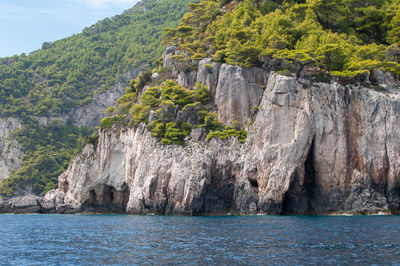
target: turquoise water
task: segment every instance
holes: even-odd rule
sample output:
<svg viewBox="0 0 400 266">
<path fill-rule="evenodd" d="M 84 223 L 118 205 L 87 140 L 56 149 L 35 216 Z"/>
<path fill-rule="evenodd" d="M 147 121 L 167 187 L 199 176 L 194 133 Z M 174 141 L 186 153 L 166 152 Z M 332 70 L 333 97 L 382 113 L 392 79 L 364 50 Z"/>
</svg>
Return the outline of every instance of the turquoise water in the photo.
<svg viewBox="0 0 400 266">
<path fill-rule="evenodd" d="M 293 216 L 203 217 L 102 215 L 0 215 L 0 265 L 53 265 L 144 264 L 226 265 L 311 264 L 353 265 L 357 264 L 400 265 L 400 216 L 364 216 L 342 217 L 316 216 Z"/>
</svg>

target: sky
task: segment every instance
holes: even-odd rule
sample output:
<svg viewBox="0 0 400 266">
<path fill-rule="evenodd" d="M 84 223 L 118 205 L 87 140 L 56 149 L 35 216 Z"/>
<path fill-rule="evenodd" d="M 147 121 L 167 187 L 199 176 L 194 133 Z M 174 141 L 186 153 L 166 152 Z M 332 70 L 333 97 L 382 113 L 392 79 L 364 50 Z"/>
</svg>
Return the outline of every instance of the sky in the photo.
<svg viewBox="0 0 400 266">
<path fill-rule="evenodd" d="M 104 18 L 120 14 L 125 10 L 132 6 L 140 0 L 0 0 L 0 57 L 10 56 L 23 53 L 28 53 L 41 48 L 43 42 L 53 41 L 79 33 L 85 28 Z"/>
</svg>

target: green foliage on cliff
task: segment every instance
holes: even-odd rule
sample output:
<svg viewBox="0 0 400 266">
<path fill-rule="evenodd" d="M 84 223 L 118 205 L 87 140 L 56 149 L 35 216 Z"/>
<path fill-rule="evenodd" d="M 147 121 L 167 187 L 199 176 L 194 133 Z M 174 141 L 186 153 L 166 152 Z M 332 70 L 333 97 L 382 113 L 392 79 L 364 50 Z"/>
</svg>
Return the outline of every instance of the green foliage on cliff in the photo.
<svg viewBox="0 0 400 266">
<path fill-rule="evenodd" d="M 230 126 L 226 126 L 221 132 L 221 130 L 217 130 L 211 131 L 207 136 L 206 138 L 209 142 L 212 138 L 216 137 L 222 139 L 226 139 L 233 136 L 238 138 L 238 139 L 240 143 L 244 143 L 246 141 L 247 135 L 247 131 L 243 130 L 240 129 L 237 124 L 239 124 L 235 120 Z"/>
<path fill-rule="evenodd" d="M 137 101 L 137 97 L 130 98 L 131 101 L 119 101 L 126 98 L 135 89 L 131 87 L 137 82 L 131 82 L 130 88 L 126 88 L 126 94 L 118 101 L 118 105 L 114 110 L 114 116 L 104 118 L 100 126 L 103 129 L 109 129 L 113 125 L 117 125 L 116 121 L 124 119 L 124 123 L 130 123 L 135 126 L 141 123 L 149 124 L 148 128 L 154 137 L 156 137 L 163 144 L 176 144 L 183 145 L 183 141 L 186 136 L 190 134 L 192 126 L 185 121 L 177 121 L 177 115 L 180 111 L 184 111 L 190 106 L 195 106 L 201 103 L 207 104 L 209 100 L 209 92 L 207 88 L 200 84 L 196 84 L 195 90 L 187 89 L 170 80 L 166 80 L 159 86 L 152 86 L 146 89 Z M 121 108 L 121 104 L 129 106 L 129 111 L 125 108 Z M 152 115 L 152 119 L 149 125 L 150 112 Z M 138 80 L 143 79 L 139 75 Z"/>
<path fill-rule="evenodd" d="M 182 19 L 181 24 L 177 27 L 166 31 L 165 43 L 176 45 L 178 49 L 186 52 L 186 57 L 179 59 L 183 61 L 189 59 L 199 59 L 212 56 L 215 61 L 224 62 L 235 65 L 256 66 L 275 57 L 287 62 L 285 67 L 296 71 L 298 77 L 305 66 L 317 68 L 339 76 L 352 77 L 368 72 L 373 69 L 379 69 L 390 72 L 400 77 L 400 0 L 263 0 L 246 0 L 238 2 L 206 0 L 198 4 L 191 4 L 187 14 Z"/>
<path fill-rule="evenodd" d="M 51 43 L 44 43 L 42 49 L 33 52 L 28 55 L 24 54 L 0 59 L 0 117 L 19 117 L 24 127 L 15 133 L 15 137 L 22 146 L 25 154 L 22 167 L 0 185 L 0 195 L 8 196 L 31 190 L 36 194 L 40 194 L 56 186 L 57 175 L 64 171 L 75 153 L 86 142 L 85 138 L 90 134 L 89 130 L 77 127 L 70 123 L 59 125 L 39 126 L 36 118 L 60 114 L 67 114 L 72 109 L 89 103 L 97 93 L 105 92 L 115 83 L 128 81 L 124 74 L 130 71 L 152 67 L 152 62 L 161 56 L 164 49 L 161 42 L 165 27 L 175 27 L 183 15 L 190 0 L 144 0 L 131 9 L 110 19 L 105 19 L 85 29 L 79 34 Z M 129 111 L 131 102 L 136 100 L 136 91 L 140 90 L 149 79 L 149 73 L 145 74 L 132 82 L 129 93 L 119 100 L 120 112 Z M 115 123 L 123 123 L 123 116 L 102 121 L 102 127 L 110 127 Z"/>
<path fill-rule="evenodd" d="M 184 145 L 184 140 L 191 132 L 193 128 L 203 128 L 209 133 L 207 137 L 208 142 L 213 137 L 217 137 L 225 139 L 231 136 L 237 137 L 242 144 L 247 136 L 247 132 L 240 129 L 237 122 L 230 126 L 223 128 L 223 124 L 219 120 L 215 113 L 210 112 L 210 93 L 208 88 L 197 82 L 193 89 L 187 89 L 179 85 L 174 81 L 170 80 L 166 80 L 158 86 L 150 86 L 144 90 L 139 100 L 137 97 L 128 97 L 133 91 L 132 84 L 136 83 L 131 81 L 131 87 L 126 89 L 126 94 L 118 101 L 118 105 L 110 109 L 111 116 L 103 119 L 100 126 L 103 130 L 107 130 L 115 126 L 125 126 L 129 123 L 134 126 L 144 123 L 155 138 L 159 140 L 163 145 L 175 144 L 180 145 Z M 129 111 L 126 110 L 129 105 Z M 120 105 L 124 106 L 122 109 Z"/>
</svg>

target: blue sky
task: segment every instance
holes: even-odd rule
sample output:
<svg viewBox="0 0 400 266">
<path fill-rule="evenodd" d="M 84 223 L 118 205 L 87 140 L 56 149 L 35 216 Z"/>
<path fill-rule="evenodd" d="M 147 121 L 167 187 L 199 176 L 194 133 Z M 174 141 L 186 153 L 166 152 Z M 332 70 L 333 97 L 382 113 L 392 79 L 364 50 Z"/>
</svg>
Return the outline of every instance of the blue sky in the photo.
<svg viewBox="0 0 400 266">
<path fill-rule="evenodd" d="M 84 27 L 90 26 L 101 19 L 119 14 L 125 10 L 133 6 L 139 0 L 0 0 L 0 57 L 11 56 L 15 54 L 28 53 L 41 48 L 43 42 L 48 41 L 54 41 L 82 31 Z"/>
</svg>

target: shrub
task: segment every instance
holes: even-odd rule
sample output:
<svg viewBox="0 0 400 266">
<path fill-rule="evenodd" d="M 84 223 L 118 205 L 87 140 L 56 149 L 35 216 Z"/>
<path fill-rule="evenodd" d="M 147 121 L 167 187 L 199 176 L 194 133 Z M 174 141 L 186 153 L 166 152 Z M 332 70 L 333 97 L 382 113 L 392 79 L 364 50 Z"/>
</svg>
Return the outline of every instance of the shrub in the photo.
<svg viewBox="0 0 400 266">
<path fill-rule="evenodd" d="M 204 104 L 207 104 L 210 100 L 210 93 L 209 89 L 205 86 L 198 82 L 197 82 L 194 89 L 195 91 L 195 97 L 196 101 L 198 101 Z"/>
<path fill-rule="evenodd" d="M 119 116 L 110 117 L 106 117 L 101 120 L 100 123 L 100 128 L 103 129 L 111 129 L 113 125 L 120 125 L 124 126 L 127 125 L 127 124 L 123 115 L 119 115 Z"/>
<path fill-rule="evenodd" d="M 136 125 L 137 125 L 141 122 L 147 123 L 148 122 L 148 118 L 150 113 L 151 107 L 143 104 L 134 104 L 130 110 L 130 114 L 132 115 L 133 124 Z"/>
<path fill-rule="evenodd" d="M 206 64 L 204 65 L 206 70 L 207 70 L 207 72 L 211 74 L 213 70 L 213 66 L 210 64 Z"/>
<path fill-rule="evenodd" d="M 208 134 L 206 138 L 207 141 L 210 141 L 213 137 L 217 137 L 221 139 L 226 139 L 233 136 L 233 137 L 237 137 L 240 143 L 244 143 L 246 141 L 247 135 L 247 131 L 243 130 L 238 130 L 228 127 L 226 127 L 222 132 L 217 130 L 218 131 L 213 131 Z"/>
<path fill-rule="evenodd" d="M 142 104 L 151 108 L 156 107 L 160 104 L 160 99 L 159 101 L 160 93 L 160 89 L 156 87 L 151 87 L 145 91 L 141 97 L 140 101 Z"/>
<path fill-rule="evenodd" d="M 165 125 L 165 134 L 163 138 L 161 139 L 161 143 L 165 145 L 174 144 L 183 145 L 184 138 L 186 137 L 186 132 L 178 127 L 177 128 L 177 124 L 173 122 L 170 122 Z"/>
<path fill-rule="evenodd" d="M 213 131 L 211 130 L 216 130 L 222 127 L 222 123 L 218 120 L 218 118 L 217 114 L 211 113 L 207 113 L 207 114 L 204 119 L 205 124 L 205 128 L 208 130 Z"/>
<path fill-rule="evenodd" d="M 185 106 L 186 104 L 193 103 L 193 101 L 194 91 L 190 90 L 178 85 L 175 81 L 168 80 L 161 84 L 161 101 L 170 100 L 174 103 L 181 106 Z"/>
<path fill-rule="evenodd" d="M 86 137 L 85 140 L 85 144 L 91 144 L 96 145 L 98 141 L 99 137 L 98 133 L 97 132 L 91 135 Z"/>
</svg>

